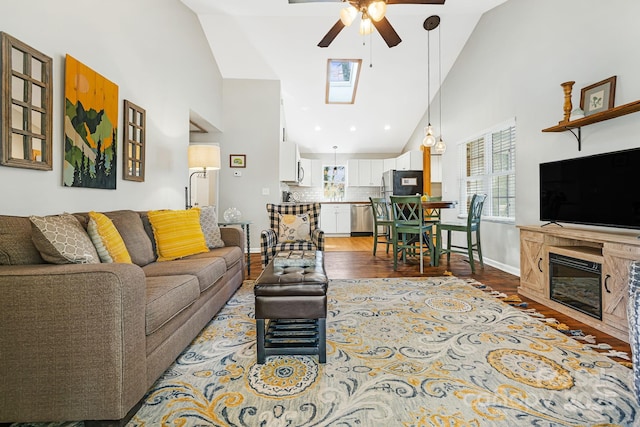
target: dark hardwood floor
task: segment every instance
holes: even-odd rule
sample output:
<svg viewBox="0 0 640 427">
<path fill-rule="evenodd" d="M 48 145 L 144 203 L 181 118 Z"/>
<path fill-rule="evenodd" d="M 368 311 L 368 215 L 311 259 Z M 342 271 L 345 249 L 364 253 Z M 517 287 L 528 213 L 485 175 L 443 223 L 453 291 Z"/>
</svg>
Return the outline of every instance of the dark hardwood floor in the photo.
<svg viewBox="0 0 640 427">
<path fill-rule="evenodd" d="M 326 239 L 325 258 L 325 268 L 329 279 L 366 278 L 376 277 L 380 278 L 397 277 L 420 277 L 418 261 L 410 260 L 406 263 L 399 262 L 397 271 L 393 271 L 393 258 L 385 252 L 385 246 L 379 244 L 376 256 L 372 255 L 372 237 L 354 237 L 348 238 L 330 237 Z M 476 265 L 476 274 L 471 274 L 469 263 L 465 261 L 466 257 L 454 254 L 451 258 L 451 263 L 446 266 L 446 258 L 443 257 L 439 267 L 430 267 L 425 264 L 423 277 L 434 276 L 443 276 L 447 271 L 460 278 L 472 278 L 510 296 L 517 295 L 517 288 L 519 284 L 519 277 L 485 264 L 483 269 Z M 522 301 L 527 303 L 529 308 L 533 308 L 548 318 L 554 318 L 566 325 L 572 330 L 579 329 L 588 335 L 596 336 L 596 342 L 609 344 L 614 350 L 625 352 L 631 356 L 629 344 L 601 332 L 566 315 L 524 297 L 518 295 Z M 250 279 L 256 279 L 262 270 L 259 254 L 251 254 L 251 272 Z"/>
</svg>

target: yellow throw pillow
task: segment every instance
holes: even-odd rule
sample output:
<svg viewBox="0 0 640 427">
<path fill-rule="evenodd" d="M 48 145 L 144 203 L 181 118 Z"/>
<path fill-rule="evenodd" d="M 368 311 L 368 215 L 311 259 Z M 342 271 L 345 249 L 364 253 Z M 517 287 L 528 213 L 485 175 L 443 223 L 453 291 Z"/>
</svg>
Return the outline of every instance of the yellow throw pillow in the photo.
<svg viewBox="0 0 640 427">
<path fill-rule="evenodd" d="M 208 252 L 208 248 L 200 224 L 200 208 L 185 210 L 171 210 L 149 211 L 148 218 L 151 224 L 154 234 L 158 255 L 157 261 L 168 261 L 199 253 Z"/>
<path fill-rule="evenodd" d="M 101 213 L 92 211 L 88 214 L 90 218 L 87 227 L 87 231 L 95 247 L 100 258 L 103 263 L 133 263 L 124 242 L 120 234 L 109 217 Z"/>
</svg>

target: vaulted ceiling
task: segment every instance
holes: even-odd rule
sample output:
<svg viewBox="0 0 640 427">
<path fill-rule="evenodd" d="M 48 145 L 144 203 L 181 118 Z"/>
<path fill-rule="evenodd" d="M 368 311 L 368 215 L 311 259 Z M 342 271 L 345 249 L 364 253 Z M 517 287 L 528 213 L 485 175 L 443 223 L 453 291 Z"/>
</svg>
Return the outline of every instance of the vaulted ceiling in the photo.
<svg viewBox="0 0 640 427">
<path fill-rule="evenodd" d="M 430 38 L 431 99 L 436 99 L 440 62 L 443 81 L 483 13 L 507 0 L 446 0 L 445 5 L 424 5 L 394 4 L 388 6 L 386 16 L 402 39 L 399 45 L 390 49 L 376 32 L 369 36 L 359 36 L 357 22 L 343 30 L 328 48 L 318 48 L 317 44 L 338 19 L 340 10 L 347 5 L 339 2 L 325 2 L 289 5 L 288 0 L 181 0 L 197 14 L 223 77 L 231 79 L 263 79 L 280 81 L 287 139 L 298 143 L 302 153 L 334 153 L 333 146 L 338 146 L 339 153 L 400 153 L 427 109 L 427 80 L 428 38 Z M 363 59 L 355 104 L 325 104 L 325 85 L 328 58 L 341 59 Z M 441 17 L 440 27 L 428 33 L 423 27 L 424 19 L 435 14 Z M 446 112 L 446 92 L 442 102 Z M 442 50 L 437 52 L 440 37 Z"/>
</svg>

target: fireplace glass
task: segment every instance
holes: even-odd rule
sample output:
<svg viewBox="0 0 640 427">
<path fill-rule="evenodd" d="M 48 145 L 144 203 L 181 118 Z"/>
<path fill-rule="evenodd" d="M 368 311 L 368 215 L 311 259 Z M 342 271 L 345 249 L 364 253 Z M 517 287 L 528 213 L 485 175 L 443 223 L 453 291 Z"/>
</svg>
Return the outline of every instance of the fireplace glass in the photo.
<svg viewBox="0 0 640 427">
<path fill-rule="evenodd" d="M 602 320 L 601 297 L 601 264 L 596 262 L 588 261 L 549 252 L 550 294 L 551 300 L 558 302 L 598 319 Z"/>
</svg>

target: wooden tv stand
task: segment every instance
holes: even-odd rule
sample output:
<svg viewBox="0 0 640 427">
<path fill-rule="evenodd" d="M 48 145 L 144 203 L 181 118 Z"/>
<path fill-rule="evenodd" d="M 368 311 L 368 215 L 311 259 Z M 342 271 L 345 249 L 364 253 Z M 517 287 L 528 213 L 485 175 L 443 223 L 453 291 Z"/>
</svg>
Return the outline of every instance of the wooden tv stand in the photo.
<svg viewBox="0 0 640 427">
<path fill-rule="evenodd" d="M 628 271 L 631 261 L 640 260 L 640 232 L 606 232 L 553 225 L 543 226 L 519 226 L 520 232 L 520 285 L 517 292 L 522 295 L 572 317 L 586 324 L 624 341 L 629 343 L 627 314 L 628 286 Z M 549 280 L 549 252 L 602 263 L 602 321 L 550 299 Z"/>
</svg>

